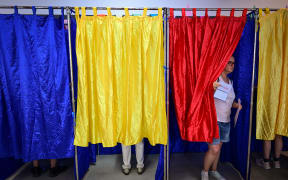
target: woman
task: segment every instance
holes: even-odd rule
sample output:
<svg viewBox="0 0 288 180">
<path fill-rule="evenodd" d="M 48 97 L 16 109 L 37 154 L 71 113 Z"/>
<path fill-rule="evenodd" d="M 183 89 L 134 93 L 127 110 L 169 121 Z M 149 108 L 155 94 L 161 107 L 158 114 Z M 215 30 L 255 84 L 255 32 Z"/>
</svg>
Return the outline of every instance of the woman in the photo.
<svg viewBox="0 0 288 180">
<path fill-rule="evenodd" d="M 230 73 L 233 72 L 234 68 L 235 58 L 232 56 L 228 62 L 224 70 L 216 82 L 213 83 L 213 86 L 216 91 L 220 89 L 223 95 L 223 91 L 225 95 L 220 97 L 214 96 L 216 110 L 217 116 L 217 122 L 219 129 L 219 139 L 213 139 L 212 144 L 208 144 L 208 150 L 205 155 L 204 160 L 204 167 L 201 173 L 201 180 L 209 180 L 209 175 L 213 177 L 218 180 L 226 180 L 217 170 L 217 166 L 219 159 L 221 149 L 223 142 L 229 142 L 230 128 L 230 121 L 231 107 L 236 108 L 242 109 L 240 102 L 238 103 L 234 102 L 235 96 L 233 86 L 231 80 L 226 76 Z"/>
</svg>

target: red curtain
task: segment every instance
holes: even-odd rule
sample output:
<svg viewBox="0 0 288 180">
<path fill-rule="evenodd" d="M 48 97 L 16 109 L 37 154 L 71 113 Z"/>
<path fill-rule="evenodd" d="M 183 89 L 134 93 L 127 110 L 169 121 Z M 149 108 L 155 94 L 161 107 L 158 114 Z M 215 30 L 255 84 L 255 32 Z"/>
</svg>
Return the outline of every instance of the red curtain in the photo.
<svg viewBox="0 0 288 180">
<path fill-rule="evenodd" d="M 234 17 L 234 10 L 233 8 L 229 16 L 220 16 L 221 9 L 218 9 L 216 17 L 208 17 L 207 9 L 204 17 L 196 17 L 196 9 L 193 9 L 193 17 L 186 17 L 184 8 L 181 18 L 174 18 L 173 9 L 170 9 L 170 31 L 169 35 L 170 47 L 170 64 L 174 101 L 180 133 L 183 140 L 201 142 L 212 142 L 213 138 L 219 137 L 218 127 L 213 95 L 214 94 L 213 83 L 219 77 L 233 53 L 239 41 L 246 22 L 246 9 L 242 12 L 242 17 Z"/>
</svg>

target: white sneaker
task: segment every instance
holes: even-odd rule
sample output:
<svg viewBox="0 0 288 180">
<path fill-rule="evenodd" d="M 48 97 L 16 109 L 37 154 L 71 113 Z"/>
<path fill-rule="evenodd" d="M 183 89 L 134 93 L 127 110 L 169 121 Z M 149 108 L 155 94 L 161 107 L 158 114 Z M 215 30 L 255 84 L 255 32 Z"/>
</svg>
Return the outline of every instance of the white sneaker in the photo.
<svg viewBox="0 0 288 180">
<path fill-rule="evenodd" d="M 261 167 L 262 167 L 267 170 L 270 169 L 271 169 L 270 162 L 264 162 L 264 160 L 262 159 L 256 159 L 256 164 Z"/>
<path fill-rule="evenodd" d="M 142 168 L 138 167 L 137 169 L 137 173 L 140 175 L 143 174 L 144 170 L 144 168 L 140 167 Z"/>
<path fill-rule="evenodd" d="M 211 175 L 213 177 L 217 180 L 227 180 L 217 171 L 209 171 L 209 175 Z"/>
<path fill-rule="evenodd" d="M 131 170 L 131 168 L 122 168 L 122 173 L 126 175 L 130 175 L 129 174 Z"/>
<path fill-rule="evenodd" d="M 278 169 L 281 168 L 280 165 L 280 161 L 273 161 L 274 165 L 274 167 Z"/>
<path fill-rule="evenodd" d="M 203 169 L 201 172 L 201 180 L 209 180 L 208 172 L 205 172 Z"/>
</svg>

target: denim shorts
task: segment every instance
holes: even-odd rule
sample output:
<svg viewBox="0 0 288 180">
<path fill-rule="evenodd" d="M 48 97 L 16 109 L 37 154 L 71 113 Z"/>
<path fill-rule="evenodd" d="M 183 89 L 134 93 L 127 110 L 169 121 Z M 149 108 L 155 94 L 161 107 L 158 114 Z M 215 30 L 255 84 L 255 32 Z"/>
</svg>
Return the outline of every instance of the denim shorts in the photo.
<svg viewBox="0 0 288 180">
<path fill-rule="evenodd" d="M 219 143 L 222 142 L 229 142 L 230 138 L 230 121 L 229 123 L 219 122 L 219 121 L 217 122 L 219 129 L 219 137 L 221 138 L 215 139 L 214 137 L 212 144 L 213 145 L 221 144 Z"/>
</svg>

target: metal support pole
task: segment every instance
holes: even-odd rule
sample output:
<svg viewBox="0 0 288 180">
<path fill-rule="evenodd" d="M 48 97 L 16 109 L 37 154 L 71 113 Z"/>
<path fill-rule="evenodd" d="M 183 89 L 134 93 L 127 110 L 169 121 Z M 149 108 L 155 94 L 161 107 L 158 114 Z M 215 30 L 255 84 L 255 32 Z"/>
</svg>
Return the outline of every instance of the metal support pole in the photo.
<svg viewBox="0 0 288 180">
<path fill-rule="evenodd" d="M 166 43 L 167 39 L 166 37 L 167 31 L 166 24 L 167 26 L 166 17 L 166 8 L 164 8 L 163 15 L 164 23 L 163 30 L 164 44 L 164 61 L 165 65 L 164 72 L 167 73 L 166 69 L 167 67 L 167 55 L 166 53 L 167 49 L 167 45 Z M 167 180 L 167 149 L 167 145 L 165 145 L 164 148 L 164 180 Z M 167 83 L 167 79 L 166 77 L 165 87 L 165 91 L 166 97 L 165 95 L 166 109 L 166 116 L 167 124 L 169 123 L 168 120 L 168 115 L 169 117 L 168 110 L 167 102 L 168 97 L 167 90 L 168 85 Z M 167 143 L 168 145 L 169 138 L 167 139 Z M 165 74 L 164 75 L 165 77 Z M 168 131 L 167 132 L 168 134 Z"/>
<path fill-rule="evenodd" d="M 166 10 L 166 19 L 165 17 L 166 25 L 166 45 L 166 66 L 167 78 L 166 76 L 167 82 L 166 81 L 167 87 L 166 86 L 167 99 L 167 128 L 168 132 L 167 151 L 167 180 L 169 180 L 170 160 L 170 146 L 169 148 L 170 142 L 169 134 L 170 120 L 169 116 L 170 112 L 170 98 L 169 87 L 170 89 L 169 78 L 170 73 L 169 70 L 169 19 L 169 12 L 170 14 L 169 8 L 165 8 Z"/>
<path fill-rule="evenodd" d="M 75 136 L 76 123 L 75 108 L 74 90 L 73 67 L 72 60 L 72 54 L 71 37 L 71 12 L 69 7 L 67 7 L 66 10 L 67 14 L 68 28 L 68 34 L 69 46 L 69 50 L 70 68 L 70 79 L 71 81 L 70 86 L 71 92 L 72 108 L 73 114 L 74 126 L 74 138 Z M 76 179 L 79 180 L 78 163 L 78 157 L 77 150 L 77 146 L 75 146 L 75 161 L 76 175 Z"/>
<path fill-rule="evenodd" d="M 246 174 L 246 178 L 247 180 L 250 179 L 249 175 L 250 165 L 251 147 L 251 143 L 252 125 L 253 109 L 254 101 L 253 103 L 254 97 L 254 88 L 255 74 L 255 70 L 256 52 L 256 47 L 257 37 L 258 23 L 257 18 L 258 20 L 258 11 L 254 12 L 256 13 L 254 17 L 255 23 L 254 41 L 253 61 L 252 79 L 251 86 L 251 91 L 250 108 L 250 114 L 249 121 L 250 119 L 249 126 L 249 132 L 248 147 L 247 164 Z"/>
</svg>

